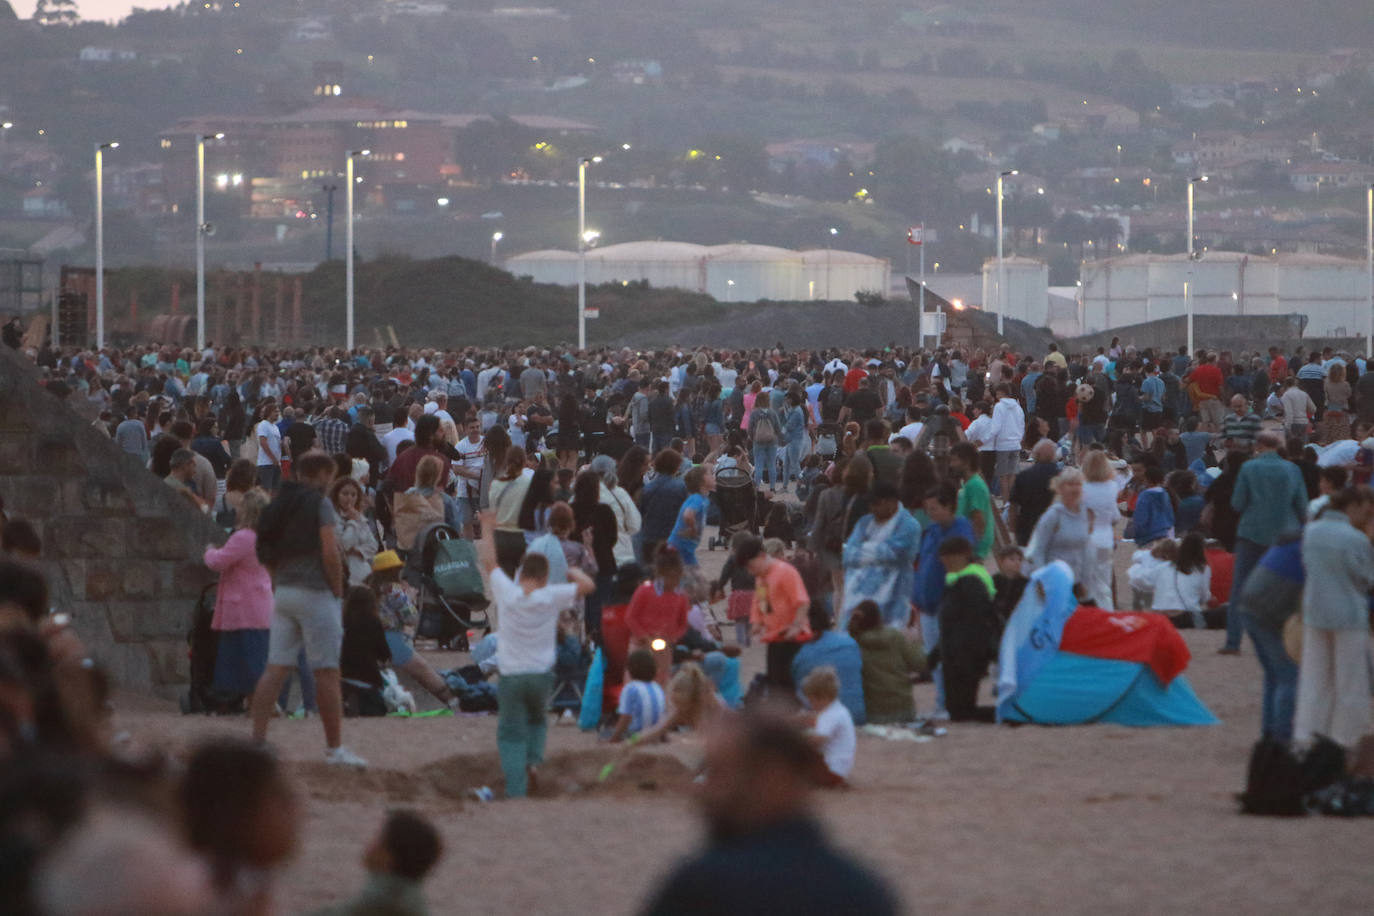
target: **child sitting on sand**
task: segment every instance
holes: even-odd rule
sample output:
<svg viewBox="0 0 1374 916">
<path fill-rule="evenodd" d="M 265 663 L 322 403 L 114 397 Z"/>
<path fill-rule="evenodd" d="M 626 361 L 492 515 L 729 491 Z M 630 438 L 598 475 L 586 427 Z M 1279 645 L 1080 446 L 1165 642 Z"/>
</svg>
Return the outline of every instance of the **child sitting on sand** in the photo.
<svg viewBox="0 0 1374 916">
<path fill-rule="evenodd" d="M 617 709 L 618 720 L 609 740 L 614 743 L 628 737 L 634 739 L 658 724 L 666 712 L 666 699 L 663 689 L 655 680 L 657 668 L 653 653 L 639 648 L 629 654 L 626 665 L 630 679 L 622 688 Z"/>
<path fill-rule="evenodd" d="M 346 903 L 320 911 L 316 916 L 373 916 L 380 913 L 389 916 L 425 916 L 429 912 L 424 900 L 421 883 L 442 854 L 441 839 L 433 826 L 416 812 L 403 810 L 389 812 L 381 831 L 364 852 L 363 864 L 368 873 L 367 883 L 358 895 Z"/>
<path fill-rule="evenodd" d="M 803 679 L 800 690 L 813 711 L 807 715 L 814 740 L 824 759 L 826 771 L 821 777 L 822 784 L 828 787 L 847 787 L 847 779 L 853 768 L 856 750 L 856 733 L 853 719 L 847 708 L 839 700 L 839 678 L 832 666 L 822 666 L 815 669 Z"/>
</svg>

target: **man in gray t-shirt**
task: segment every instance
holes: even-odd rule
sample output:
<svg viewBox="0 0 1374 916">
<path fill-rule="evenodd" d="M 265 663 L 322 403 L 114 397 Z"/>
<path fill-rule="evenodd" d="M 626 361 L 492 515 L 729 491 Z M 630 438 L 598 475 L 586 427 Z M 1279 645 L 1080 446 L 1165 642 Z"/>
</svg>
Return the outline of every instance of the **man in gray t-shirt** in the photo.
<svg viewBox="0 0 1374 916">
<path fill-rule="evenodd" d="M 324 494 L 334 478 L 334 458 L 320 451 L 309 451 L 296 461 L 296 482 L 284 485 L 273 507 L 266 510 L 258 533 L 260 546 L 266 547 L 274 588 L 274 612 L 269 631 L 268 664 L 255 690 L 251 706 L 254 740 L 263 743 L 279 691 L 303 650 L 315 677 L 317 704 L 326 739 L 326 763 L 361 768 L 367 763 L 341 744 L 342 697 L 339 665 L 343 634 L 342 614 L 343 566 L 335 535 L 336 512 Z M 315 518 L 303 518 L 302 513 L 313 513 Z"/>
</svg>

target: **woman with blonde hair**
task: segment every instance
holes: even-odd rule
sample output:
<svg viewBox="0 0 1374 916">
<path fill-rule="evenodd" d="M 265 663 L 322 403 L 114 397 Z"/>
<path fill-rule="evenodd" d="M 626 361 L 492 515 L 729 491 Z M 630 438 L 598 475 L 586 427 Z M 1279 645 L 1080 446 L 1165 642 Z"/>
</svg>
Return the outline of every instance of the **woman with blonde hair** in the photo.
<svg viewBox="0 0 1374 916">
<path fill-rule="evenodd" d="M 393 513 L 393 526 L 396 536 L 397 548 L 403 551 L 414 549 L 419 533 L 432 524 L 445 522 L 445 506 L 442 492 L 438 488 L 443 468 L 441 459 L 434 455 L 426 455 L 416 466 L 415 485 L 395 498 Z"/>
<path fill-rule="evenodd" d="M 1116 608 L 1113 583 L 1114 555 L 1117 538 L 1115 524 L 1120 515 L 1117 499 L 1120 485 L 1106 453 L 1099 449 L 1092 449 L 1085 454 L 1081 467 L 1084 480 L 1082 491 L 1082 503 L 1092 513 L 1093 521 L 1091 539 L 1094 559 L 1090 566 L 1085 587 L 1102 608 Z"/>
<path fill-rule="evenodd" d="M 219 635 L 213 682 L 214 689 L 225 698 L 241 699 L 251 696 L 267 665 L 269 635 L 274 605 L 270 574 L 257 558 L 255 527 L 270 498 L 263 490 L 254 488 L 243 494 L 236 513 L 236 529 L 222 548 L 206 548 L 204 559 L 206 565 L 220 575 L 211 626 Z"/>
<path fill-rule="evenodd" d="M 1055 502 L 1045 511 L 1037 522 L 1026 551 L 1026 560 L 1033 569 L 1043 567 L 1057 560 L 1065 562 L 1074 573 L 1074 581 L 1087 587 L 1091 581 L 1091 570 L 1097 556 L 1091 537 L 1095 514 L 1083 502 L 1084 474 L 1076 468 L 1066 468 L 1052 480 L 1051 487 L 1056 495 Z"/>
</svg>

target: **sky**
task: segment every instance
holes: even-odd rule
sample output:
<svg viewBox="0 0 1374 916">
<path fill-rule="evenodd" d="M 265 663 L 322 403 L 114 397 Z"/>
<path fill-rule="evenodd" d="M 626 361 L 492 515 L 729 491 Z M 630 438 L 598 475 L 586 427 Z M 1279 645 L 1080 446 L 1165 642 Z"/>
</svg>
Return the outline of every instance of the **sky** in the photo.
<svg viewBox="0 0 1374 916">
<path fill-rule="evenodd" d="M 94 20 L 118 20 L 126 16 L 135 5 L 146 10 L 175 6 L 174 0 L 76 0 L 78 9 L 83 19 Z M 11 4 L 20 18 L 28 18 L 32 16 L 36 0 L 11 0 Z"/>
</svg>

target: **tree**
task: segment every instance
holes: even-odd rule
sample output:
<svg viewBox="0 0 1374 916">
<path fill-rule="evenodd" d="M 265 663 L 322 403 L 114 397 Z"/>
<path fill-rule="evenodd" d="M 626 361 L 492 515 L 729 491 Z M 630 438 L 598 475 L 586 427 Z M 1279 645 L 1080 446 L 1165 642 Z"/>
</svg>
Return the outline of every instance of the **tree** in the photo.
<svg viewBox="0 0 1374 916">
<path fill-rule="evenodd" d="M 37 0 L 33 19 L 44 25 L 71 25 L 79 21 L 80 17 L 75 0 Z"/>
<path fill-rule="evenodd" d="M 14 21 L 18 18 L 9 0 L 0 0 L 0 21 Z"/>
</svg>

